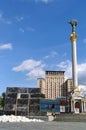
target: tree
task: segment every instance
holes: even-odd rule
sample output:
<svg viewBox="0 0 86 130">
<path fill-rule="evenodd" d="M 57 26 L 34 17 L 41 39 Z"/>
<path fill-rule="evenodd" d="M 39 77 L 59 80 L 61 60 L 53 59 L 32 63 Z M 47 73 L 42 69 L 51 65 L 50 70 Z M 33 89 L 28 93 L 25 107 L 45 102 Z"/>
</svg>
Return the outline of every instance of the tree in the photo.
<svg viewBox="0 0 86 130">
<path fill-rule="evenodd" d="M 45 94 L 41 93 L 41 98 L 45 98 Z"/>
</svg>

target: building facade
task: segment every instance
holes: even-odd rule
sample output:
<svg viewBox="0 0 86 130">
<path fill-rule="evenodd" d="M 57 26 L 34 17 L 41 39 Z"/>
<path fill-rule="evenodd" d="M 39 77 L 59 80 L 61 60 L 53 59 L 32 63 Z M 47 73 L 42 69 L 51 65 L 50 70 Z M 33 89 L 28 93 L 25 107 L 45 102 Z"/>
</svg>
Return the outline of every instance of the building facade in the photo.
<svg viewBox="0 0 86 130">
<path fill-rule="evenodd" d="M 67 98 L 68 94 L 73 90 L 73 86 L 72 86 L 72 79 L 68 79 L 65 81 L 65 90 L 64 90 L 65 92 L 64 92 L 64 96 L 66 96 Z M 65 91 L 66 90 L 66 91 Z"/>
<path fill-rule="evenodd" d="M 41 89 L 41 93 L 44 94 L 45 94 L 46 99 L 54 99 L 62 97 L 67 97 L 73 89 L 72 84 L 72 79 L 67 79 L 65 82 L 65 71 L 46 71 L 45 74 L 45 79 L 43 78 L 39 78 L 37 79 L 38 87 L 39 88 Z"/>
<path fill-rule="evenodd" d="M 42 89 L 41 90 L 41 93 L 45 95 L 45 79 L 43 78 L 38 78 L 37 80 L 37 84 L 38 88 Z"/>
<path fill-rule="evenodd" d="M 65 74 L 64 76 L 65 71 L 46 71 L 45 73 L 46 81 L 46 85 L 45 83 L 46 87 L 45 90 L 46 92 L 45 97 L 46 95 L 46 99 L 55 99 L 63 96 L 63 91 L 65 79 Z"/>
</svg>

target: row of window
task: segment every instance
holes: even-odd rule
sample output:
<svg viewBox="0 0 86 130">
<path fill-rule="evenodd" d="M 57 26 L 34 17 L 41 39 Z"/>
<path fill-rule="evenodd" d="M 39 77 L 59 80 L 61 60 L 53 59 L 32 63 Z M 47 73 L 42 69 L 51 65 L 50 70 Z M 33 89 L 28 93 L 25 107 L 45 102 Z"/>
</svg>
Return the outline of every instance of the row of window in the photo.
<svg viewBox="0 0 86 130">
<path fill-rule="evenodd" d="M 48 75 L 52 74 L 50 75 L 59 75 L 57 74 L 63 75 L 64 73 L 64 71 L 46 71 L 47 76 Z"/>
</svg>

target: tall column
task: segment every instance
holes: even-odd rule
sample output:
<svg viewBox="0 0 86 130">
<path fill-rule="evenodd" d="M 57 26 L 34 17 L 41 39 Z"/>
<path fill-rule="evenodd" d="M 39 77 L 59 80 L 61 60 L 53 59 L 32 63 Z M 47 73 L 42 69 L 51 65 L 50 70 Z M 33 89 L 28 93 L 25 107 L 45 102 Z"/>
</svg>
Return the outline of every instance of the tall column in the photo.
<svg viewBox="0 0 86 130">
<path fill-rule="evenodd" d="M 81 112 L 84 112 L 84 108 L 83 107 L 84 103 L 85 102 L 81 101 Z"/>
<path fill-rule="evenodd" d="M 73 85 L 73 89 L 79 88 L 78 87 L 78 82 L 77 69 L 77 60 L 76 47 L 77 34 L 75 34 L 75 28 L 77 25 L 77 21 L 75 20 L 73 20 L 69 22 L 71 24 L 72 28 L 72 32 L 70 36 L 70 38 L 72 45 L 72 75 Z"/>
</svg>

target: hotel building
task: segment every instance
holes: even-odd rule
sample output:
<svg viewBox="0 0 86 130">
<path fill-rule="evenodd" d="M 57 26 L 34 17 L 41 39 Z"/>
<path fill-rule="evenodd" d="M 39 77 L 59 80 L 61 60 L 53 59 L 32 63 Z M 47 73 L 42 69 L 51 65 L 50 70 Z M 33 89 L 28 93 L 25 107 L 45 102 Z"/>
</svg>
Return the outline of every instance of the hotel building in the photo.
<svg viewBox="0 0 86 130">
<path fill-rule="evenodd" d="M 64 76 L 65 71 L 46 71 L 45 74 L 46 79 L 46 83 L 45 86 L 46 86 L 45 90 L 46 92 L 45 97 L 48 99 L 55 99 L 63 96 L 63 91 L 65 79 L 65 74 Z"/>
</svg>

